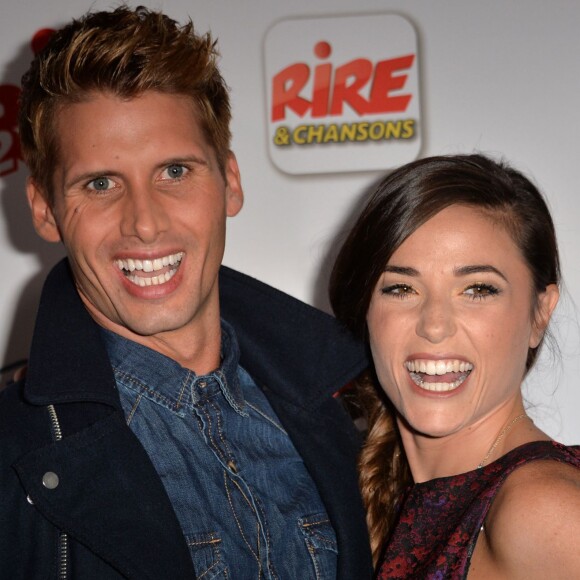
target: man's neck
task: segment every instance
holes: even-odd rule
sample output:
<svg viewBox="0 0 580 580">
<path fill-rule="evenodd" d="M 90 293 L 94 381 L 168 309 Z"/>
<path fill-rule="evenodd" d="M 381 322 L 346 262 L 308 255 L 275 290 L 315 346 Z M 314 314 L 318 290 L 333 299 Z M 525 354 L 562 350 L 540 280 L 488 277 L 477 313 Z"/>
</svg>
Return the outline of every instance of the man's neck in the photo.
<svg viewBox="0 0 580 580">
<path fill-rule="evenodd" d="M 206 317 L 202 320 L 191 321 L 187 326 L 177 329 L 146 336 L 135 333 L 126 327 L 115 323 L 88 308 L 89 312 L 97 324 L 123 337 L 160 353 L 174 360 L 182 366 L 191 370 L 200 375 L 207 374 L 216 369 L 220 366 L 221 352 L 221 329 L 218 309 L 215 315 Z"/>
<path fill-rule="evenodd" d="M 213 332 L 205 332 L 202 337 L 198 336 L 184 340 L 173 335 L 177 333 L 182 333 L 183 329 L 152 336 L 140 336 L 129 332 L 128 334 L 118 333 L 127 338 L 152 349 L 176 361 L 182 366 L 191 370 L 200 375 L 208 374 L 220 366 L 221 336 L 221 331 L 218 323 Z"/>
</svg>

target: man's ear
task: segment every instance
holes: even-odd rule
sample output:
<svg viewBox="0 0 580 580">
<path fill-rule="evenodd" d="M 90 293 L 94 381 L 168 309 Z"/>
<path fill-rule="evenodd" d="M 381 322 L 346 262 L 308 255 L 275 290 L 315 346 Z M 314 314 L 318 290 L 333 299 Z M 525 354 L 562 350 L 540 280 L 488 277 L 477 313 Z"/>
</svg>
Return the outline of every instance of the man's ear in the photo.
<svg viewBox="0 0 580 580">
<path fill-rule="evenodd" d="M 47 199 L 47 195 L 36 183 L 32 178 L 28 178 L 26 186 L 27 198 L 31 211 L 33 224 L 36 231 L 40 237 L 49 242 L 57 242 L 61 241 L 61 235 L 51 206 Z"/>
<path fill-rule="evenodd" d="M 233 152 L 229 151 L 225 169 L 226 189 L 226 213 L 228 217 L 233 217 L 238 214 L 242 207 L 244 198 L 239 169 L 236 158 Z"/>
<path fill-rule="evenodd" d="M 552 314 L 559 300 L 559 290 L 556 284 L 551 284 L 547 286 L 545 291 L 538 295 L 532 330 L 529 343 L 529 348 L 536 348 L 539 344 L 549 323 Z"/>
</svg>

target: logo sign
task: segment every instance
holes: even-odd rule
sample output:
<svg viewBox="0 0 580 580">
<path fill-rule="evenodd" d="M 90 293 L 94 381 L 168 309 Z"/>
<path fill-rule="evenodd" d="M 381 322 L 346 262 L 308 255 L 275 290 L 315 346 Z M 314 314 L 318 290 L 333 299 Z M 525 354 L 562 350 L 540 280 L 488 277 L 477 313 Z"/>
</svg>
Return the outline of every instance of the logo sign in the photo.
<svg viewBox="0 0 580 580">
<path fill-rule="evenodd" d="M 272 161 L 282 171 L 292 174 L 385 170 L 416 159 L 421 147 L 418 66 L 416 33 L 411 24 L 401 15 L 381 15 L 282 20 L 268 30 L 265 41 L 265 61 L 268 96 L 268 128 L 269 150 Z"/>
</svg>

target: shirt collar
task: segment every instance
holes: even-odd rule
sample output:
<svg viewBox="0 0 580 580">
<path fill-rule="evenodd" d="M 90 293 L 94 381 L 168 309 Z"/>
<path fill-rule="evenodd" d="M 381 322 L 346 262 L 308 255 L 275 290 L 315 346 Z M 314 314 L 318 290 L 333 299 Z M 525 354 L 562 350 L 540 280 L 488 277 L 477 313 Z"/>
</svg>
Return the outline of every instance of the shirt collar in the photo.
<svg viewBox="0 0 580 580">
<path fill-rule="evenodd" d="M 193 371 L 183 367 L 172 359 L 154 350 L 105 329 L 101 329 L 102 334 L 111 364 L 116 372 L 129 376 L 152 391 L 174 408 L 181 408 L 189 395 L 185 390 L 187 385 L 193 385 L 191 391 L 194 404 L 199 387 L 203 387 L 207 384 L 216 384 L 231 407 L 238 413 L 245 416 L 245 401 L 239 381 L 237 372 L 240 354 L 235 331 L 226 321 L 221 320 L 221 363 L 219 367 L 206 375 L 198 375 Z"/>
</svg>

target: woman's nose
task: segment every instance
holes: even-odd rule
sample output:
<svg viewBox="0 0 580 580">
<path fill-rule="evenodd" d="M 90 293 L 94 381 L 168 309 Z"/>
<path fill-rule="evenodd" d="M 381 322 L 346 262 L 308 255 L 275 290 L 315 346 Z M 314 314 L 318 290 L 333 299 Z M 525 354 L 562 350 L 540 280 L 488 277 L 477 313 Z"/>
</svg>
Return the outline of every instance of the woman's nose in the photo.
<svg viewBox="0 0 580 580">
<path fill-rule="evenodd" d="M 453 310 L 453 306 L 446 300 L 442 298 L 429 298 L 422 304 L 417 325 L 417 334 L 430 342 L 436 344 L 441 342 L 446 338 L 453 335 L 456 331 L 456 327 Z"/>
</svg>

